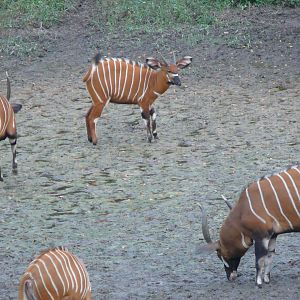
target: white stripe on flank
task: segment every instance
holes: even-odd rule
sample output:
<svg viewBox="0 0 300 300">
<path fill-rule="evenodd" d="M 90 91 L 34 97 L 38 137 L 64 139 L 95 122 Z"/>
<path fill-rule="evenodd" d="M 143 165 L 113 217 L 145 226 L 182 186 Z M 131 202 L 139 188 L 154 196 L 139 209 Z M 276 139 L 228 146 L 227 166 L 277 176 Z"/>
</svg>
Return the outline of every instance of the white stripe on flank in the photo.
<svg viewBox="0 0 300 300">
<path fill-rule="evenodd" d="M 2 126 L 0 134 L 1 134 L 5 133 L 6 127 L 7 129 L 8 119 L 8 114 L 7 109 L 8 105 L 6 99 L 4 99 L 1 97 L 0 97 L 2 104 L 4 114 L 4 118 Z"/>
<path fill-rule="evenodd" d="M 81 285 L 80 293 L 82 297 L 83 299 L 86 293 L 87 285 L 88 285 L 87 282 L 87 277 L 86 277 L 87 275 L 85 270 L 80 260 L 75 256 L 73 257 L 76 261 L 76 262 L 80 269 L 81 275 L 82 273 L 83 279 Z"/>
<path fill-rule="evenodd" d="M 81 270 L 79 269 L 77 261 L 75 260 L 73 255 L 70 255 L 71 259 L 72 259 L 73 263 L 75 266 L 78 272 L 80 279 L 80 295 L 82 292 L 83 280 L 81 272 Z M 77 281 L 77 276 L 76 278 L 76 283 Z M 77 293 L 77 288 L 76 291 Z"/>
<path fill-rule="evenodd" d="M 104 62 L 105 64 L 106 60 L 101 60 L 102 69 L 105 83 L 107 94 L 107 98 L 109 94 L 109 92 L 106 76 L 106 71 L 104 67 Z"/>
<path fill-rule="evenodd" d="M 282 215 L 288 223 L 291 229 L 293 229 L 293 226 L 291 222 L 284 213 L 281 206 L 277 193 L 271 181 L 267 176 L 266 178 L 270 184 L 271 187 L 275 196 L 279 209 Z"/>
<path fill-rule="evenodd" d="M 110 85 L 110 94 L 111 96 L 113 91 L 112 90 L 112 82 L 111 75 L 110 64 L 111 60 L 109 58 L 107 61 L 108 69 L 108 73 Z"/>
<path fill-rule="evenodd" d="M 37 263 L 33 266 L 37 267 L 42 283 L 44 287 L 44 288 L 48 294 L 51 299 L 51 300 L 55 300 L 50 292 L 47 288 L 44 280 L 43 275 L 38 264 Z"/>
<path fill-rule="evenodd" d="M 47 265 L 46 267 L 46 263 L 41 259 L 38 259 L 38 261 L 42 263 L 50 281 L 57 295 L 58 296 L 59 296 L 58 289 L 49 271 Z"/>
<path fill-rule="evenodd" d="M 263 223 L 266 224 L 266 221 L 261 217 L 257 214 L 256 213 L 253 209 L 251 202 L 251 200 L 249 196 L 248 189 L 247 187 L 246 192 L 246 193 L 250 209 L 255 216 Z"/>
<path fill-rule="evenodd" d="M 91 77 L 91 82 L 92 88 L 98 99 L 101 103 L 103 102 L 96 90 L 94 86 L 93 79 L 94 81 L 94 75 L 93 77 L 94 73 L 93 72 L 93 75 Z"/>
<path fill-rule="evenodd" d="M 50 255 L 49 255 L 50 253 L 51 254 L 56 258 L 55 254 L 51 251 L 50 251 L 48 255 L 48 252 L 47 254 L 46 252 L 45 256 L 48 257 L 53 265 L 54 268 L 62 284 L 64 290 L 63 294 L 65 294 L 66 290 L 64 282 L 58 269 L 57 268 L 56 263 L 55 263 Z"/>
<path fill-rule="evenodd" d="M 125 89 L 127 81 L 128 69 L 128 60 L 125 60 L 126 64 L 125 78 L 123 86 L 123 89 L 120 99 L 122 99 L 124 94 Z"/>
<path fill-rule="evenodd" d="M 153 91 L 156 96 L 160 96 L 161 94 L 155 91 Z"/>
<path fill-rule="evenodd" d="M 142 66 L 141 62 L 139 66 L 140 70 L 139 83 L 137 89 L 135 96 L 134 96 L 132 101 L 134 102 L 139 92 L 140 87 L 142 79 L 143 64 Z"/>
<path fill-rule="evenodd" d="M 119 74 L 119 79 L 118 90 L 117 99 L 119 98 L 121 90 L 121 86 L 119 85 L 121 85 L 122 69 L 122 59 L 118 59 L 120 67 Z"/>
<path fill-rule="evenodd" d="M 66 273 L 65 266 L 59 257 L 57 257 L 56 253 L 54 251 L 58 250 L 56 248 L 55 250 L 51 252 L 54 257 L 56 258 L 60 265 L 63 271 L 64 279 L 66 280 L 67 284 L 67 290 L 69 290 L 70 284 Z M 64 287 L 65 289 L 65 284 Z M 59 256 L 59 253 L 58 254 Z"/>
<path fill-rule="evenodd" d="M 116 92 L 117 85 L 116 80 L 117 82 L 116 75 L 116 58 L 113 58 L 114 66 L 114 87 L 113 96 L 116 96 L 117 90 Z"/>
<path fill-rule="evenodd" d="M 263 206 L 267 214 L 275 221 L 277 226 L 278 226 L 279 228 L 280 224 L 276 218 L 270 213 L 266 206 L 263 195 L 260 184 L 259 180 L 258 179 L 257 183 L 261 199 Z"/>
<path fill-rule="evenodd" d="M 299 191 L 296 184 L 295 183 L 291 175 L 286 171 L 285 172 L 285 173 L 290 179 L 292 183 L 298 198 L 299 203 L 300 202 L 300 198 Z"/>
<path fill-rule="evenodd" d="M 293 166 L 292 169 L 295 170 L 300 174 L 300 172 L 298 168 L 300 166 Z"/>
<path fill-rule="evenodd" d="M 148 88 L 150 78 L 152 73 L 152 69 L 148 68 L 145 76 L 144 86 L 143 88 L 143 92 L 139 99 L 138 100 L 138 101 L 142 101 L 142 100 L 146 93 Z M 150 70 L 150 73 L 147 78 L 147 75 L 149 70 Z"/>
<path fill-rule="evenodd" d="M 68 264 L 68 266 L 74 279 L 75 285 L 75 290 L 77 293 L 78 289 L 78 284 L 77 279 L 71 264 L 69 257 L 69 253 L 64 252 L 63 254 L 64 254 L 67 260 Z"/>
<path fill-rule="evenodd" d="M 108 97 L 106 93 L 102 84 L 102 83 L 99 72 L 99 67 L 97 67 L 97 72 L 98 80 L 101 86 L 101 88 L 105 96 L 105 98 L 109 98 Z"/>
<path fill-rule="evenodd" d="M 128 100 L 130 100 L 130 96 L 132 88 L 134 82 L 135 70 L 135 64 L 137 63 L 133 62 L 132 65 L 132 77 L 130 89 L 128 95 Z"/>
<path fill-rule="evenodd" d="M 300 218 L 300 214 L 296 206 L 292 196 L 288 187 L 283 177 L 279 174 L 276 175 L 281 179 L 284 184 L 286 190 L 288 194 L 290 200 L 294 209 L 298 216 L 298 218 Z"/>
<path fill-rule="evenodd" d="M 71 282 L 71 287 L 69 284 L 69 280 L 68 283 L 68 289 L 71 288 L 73 289 L 74 288 L 74 284 L 73 279 L 72 277 L 68 266 L 67 263 L 64 253 L 64 252 L 59 249 L 56 249 L 57 253 L 61 256 L 64 262 L 64 266 L 67 271 L 68 274 Z"/>
<path fill-rule="evenodd" d="M 250 247 L 246 244 L 245 239 L 245 237 L 243 233 L 241 231 L 241 235 L 242 237 L 241 242 L 244 248 L 248 249 Z"/>
</svg>

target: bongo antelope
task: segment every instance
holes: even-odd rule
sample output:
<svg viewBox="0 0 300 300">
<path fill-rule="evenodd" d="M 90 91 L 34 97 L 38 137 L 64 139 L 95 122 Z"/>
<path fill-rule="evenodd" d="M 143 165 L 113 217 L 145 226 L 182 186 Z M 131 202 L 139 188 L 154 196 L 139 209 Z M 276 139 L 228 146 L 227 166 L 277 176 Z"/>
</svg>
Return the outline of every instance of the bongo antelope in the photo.
<svg viewBox="0 0 300 300">
<path fill-rule="evenodd" d="M 7 73 L 6 72 L 7 80 L 7 96 L 0 96 L 0 140 L 5 140 L 8 136 L 13 156 L 13 160 L 12 164 L 13 172 L 16 173 L 17 171 L 16 148 L 17 137 L 17 133 L 15 117 L 14 113 L 16 113 L 23 107 L 19 104 L 10 104 L 9 101 L 11 92 L 10 81 Z M 0 181 L 3 181 L 3 177 L 1 171 L 1 166 L 0 168 Z"/>
<path fill-rule="evenodd" d="M 87 135 L 89 141 L 96 145 L 97 143 L 96 128 L 96 124 L 104 108 L 109 102 L 121 104 L 136 104 L 140 107 L 142 117 L 146 124 L 148 141 L 151 142 L 153 137 L 158 139 L 156 128 L 156 113 L 153 104 L 157 97 L 164 93 L 168 89 L 170 85 L 181 85 L 180 79 L 178 74 L 179 70 L 185 68 L 190 65 L 192 61 L 192 57 L 186 56 L 170 65 L 163 59 L 160 61 L 151 57 L 146 59 L 146 64 L 138 63 L 127 59 L 113 58 L 101 58 L 99 53 L 94 57 L 92 65 L 82 80 L 86 83 L 86 87 L 92 99 L 92 105 L 86 116 Z"/>
<path fill-rule="evenodd" d="M 261 287 L 263 282 L 270 283 L 270 273 L 272 260 L 275 250 L 276 239 L 279 234 L 300 231 L 300 166 L 294 166 L 277 174 L 266 176 L 249 185 L 241 194 L 239 199 L 225 220 L 221 228 L 218 242 L 212 242 L 209 232 L 205 210 L 201 207 L 202 213 L 202 229 L 204 238 L 208 244 L 205 248 L 217 251 L 217 255 L 223 262 L 228 280 L 233 281 L 237 276 L 237 270 L 241 258 L 254 242 L 256 263 L 256 286 Z"/>
<path fill-rule="evenodd" d="M 57 247 L 43 252 L 31 262 L 20 281 L 18 300 L 91 300 L 91 287 L 87 271 L 83 263 L 65 247 Z"/>
</svg>

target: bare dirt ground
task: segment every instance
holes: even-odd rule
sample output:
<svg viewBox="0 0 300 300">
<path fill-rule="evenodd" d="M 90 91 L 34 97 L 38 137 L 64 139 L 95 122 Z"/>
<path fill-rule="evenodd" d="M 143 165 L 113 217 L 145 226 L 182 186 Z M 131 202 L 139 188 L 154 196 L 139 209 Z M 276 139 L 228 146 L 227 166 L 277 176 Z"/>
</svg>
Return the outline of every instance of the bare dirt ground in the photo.
<svg viewBox="0 0 300 300">
<path fill-rule="evenodd" d="M 18 281 L 31 259 L 42 250 L 53 245 L 65 245 L 85 261 L 90 275 L 94 299 L 300 299 L 300 287 L 299 234 L 287 234 L 279 237 L 271 284 L 258 290 L 254 285 L 255 268 L 253 249 L 243 258 L 239 269 L 240 275 L 235 283 L 227 282 L 222 265 L 214 254 L 206 255 L 197 251 L 197 246 L 203 242 L 200 215 L 197 203 L 201 202 L 207 209 L 212 233 L 215 238 L 228 210 L 220 196 L 224 194 L 234 202 L 245 185 L 263 175 L 277 171 L 299 161 L 300 145 L 299 117 L 300 61 L 300 9 L 278 8 L 254 8 L 243 11 L 226 11 L 221 15 L 217 24 L 198 42 L 192 39 L 198 28 L 183 28 L 182 32 L 142 33 L 130 36 L 121 32 L 108 34 L 105 28 L 92 27 L 93 1 L 84 1 L 58 25 L 49 29 L 43 28 L 20 29 L 19 33 L 30 35 L 40 48 L 35 57 L 2 56 L 0 61 L 2 78 L 8 69 L 12 79 L 12 101 L 23 103 L 23 109 L 17 116 L 19 134 L 18 149 L 19 175 L 11 175 L 11 156 L 8 142 L 0 142 L 1 166 L 5 177 L 0 186 L 0 299 L 16 299 Z M 99 145 L 93 146 L 87 142 L 84 115 L 92 104 L 81 81 L 97 48 L 105 55 L 123 56 L 140 61 L 155 54 L 158 47 L 167 57 L 170 50 L 177 49 L 177 55 L 191 55 L 194 59 L 191 68 L 182 72 L 183 87 L 171 89 L 157 101 L 159 141 L 151 144 L 146 142 L 146 134 L 138 107 L 109 105 L 98 122 Z M 6 91 L 5 83 L 1 82 L 1 90 Z"/>
</svg>

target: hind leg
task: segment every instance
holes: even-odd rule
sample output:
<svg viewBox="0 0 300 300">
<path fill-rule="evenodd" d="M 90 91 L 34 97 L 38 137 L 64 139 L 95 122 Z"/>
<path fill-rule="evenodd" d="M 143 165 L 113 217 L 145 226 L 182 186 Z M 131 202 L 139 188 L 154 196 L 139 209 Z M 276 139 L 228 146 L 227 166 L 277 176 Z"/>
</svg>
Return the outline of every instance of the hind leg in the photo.
<svg viewBox="0 0 300 300">
<path fill-rule="evenodd" d="M 88 119 L 90 114 L 93 107 L 93 105 L 88 111 L 85 117 L 86 117 L 86 123 L 87 133 L 88 141 L 91 142 L 92 142 L 91 134 L 90 132 L 90 128 L 88 123 Z"/>
<path fill-rule="evenodd" d="M 95 145 L 97 144 L 96 125 L 97 122 L 99 118 L 100 117 L 104 107 L 104 106 L 102 103 L 98 105 L 93 105 L 86 116 L 86 122 L 87 128 L 88 140 L 94 144 Z"/>
<path fill-rule="evenodd" d="M 269 242 L 268 249 L 268 253 L 265 259 L 265 268 L 264 281 L 265 283 L 269 283 L 270 281 L 270 276 L 271 266 L 275 252 L 276 242 L 277 235 L 274 236 L 273 235 Z"/>
<path fill-rule="evenodd" d="M 0 181 L 3 181 L 3 176 L 1 170 L 1 166 L 0 168 Z"/>
<path fill-rule="evenodd" d="M 17 157 L 16 159 L 17 154 L 16 150 L 17 138 L 10 138 L 9 140 L 11 147 L 11 149 L 13 157 L 12 165 L 13 173 L 16 174 L 17 174 Z"/>
</svg>

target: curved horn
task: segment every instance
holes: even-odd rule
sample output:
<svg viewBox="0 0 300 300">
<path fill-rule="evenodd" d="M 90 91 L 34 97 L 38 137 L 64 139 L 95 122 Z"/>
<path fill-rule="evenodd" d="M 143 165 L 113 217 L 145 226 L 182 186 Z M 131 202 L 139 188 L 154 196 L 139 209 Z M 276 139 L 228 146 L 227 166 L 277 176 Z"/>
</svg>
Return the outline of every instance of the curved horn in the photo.
<svg viewBox="0 0 300 300">
<path fill-rule="evenodd" d="M 176 64 L 176 60 L 175 51 L 173 51 L 173 56 L 174 64 Z"/>
<path fill-rule="evenodd" d="M 221 195 L 221 196 L 229 208 L 231 210 L 232 210 L 232 206 L 228 200 L 224 195 Z"/>
<path fill-rule="evenodd" d="M 206 212 L 204 208 L 199 204 L 198 204 L 200 208 L 202 215 L 202 230 L 205 241 L 209 244 L 213 243 L 212 242 L 209 231 L 208 225 Z"/>
<path fill-rule="evenodd" d="M 158 52 L 162 59 L 163 63 L 167 66 L 168 66 L 168 64 L 166 60 L 160 51 L 158 51 Z"/>
<path fill-rule="evenodd" d="M 11 95 L 11 88 L 10 81 L 7 70 L 6 72 L 7 82 L 7 100 L 9 100 Z"/>
</svg>

